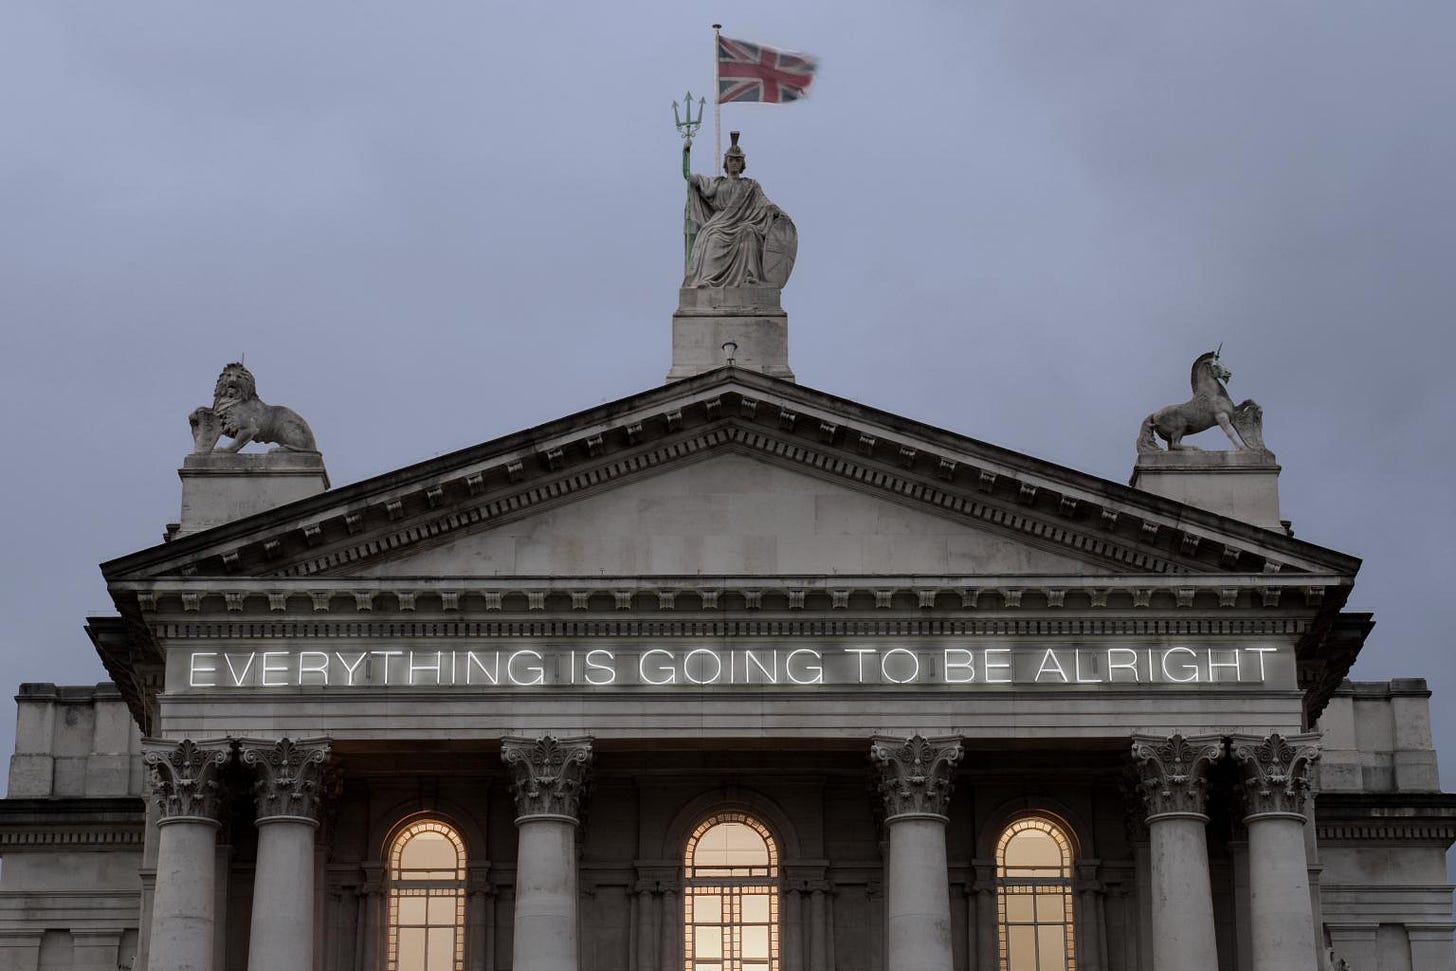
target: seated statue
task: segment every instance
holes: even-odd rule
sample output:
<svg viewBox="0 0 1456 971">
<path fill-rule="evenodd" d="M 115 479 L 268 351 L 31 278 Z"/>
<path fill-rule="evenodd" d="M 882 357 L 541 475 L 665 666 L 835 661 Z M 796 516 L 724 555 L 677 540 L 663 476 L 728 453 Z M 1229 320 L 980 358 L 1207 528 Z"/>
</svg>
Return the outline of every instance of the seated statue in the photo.
<svg viewBox="0 0 1456 971">
<path fill-rule="evenodd" d="M 797 249 L 796 227 L 785 213 L 768 200 L 758 182 L 742 176 L 746 166 L 746 156 L 738 144 L 739 132 L 730 132 L 732 144 L 723 157 L 724 176 L 711 177 L 689 173 L 687 147 L 684 151 L 684 175 L 689 184 L 689 211 L 695 231 L 683 288 L 728 287 L 783 287 L 791 273 Z"/>
<path fill-rule="evenodd" d="M 229 363 L 216 381 L 213 406 L 196 408 L 189 416 L 194 440 L 194 455 L 215 451 L 218 439 L 224 434 L 234 440 L 219 451 L 237 452 L 250 442 L 274 443 L 285 451 L 318 452 L 312 431 L 301 416 L 284 406 L 266 404 L 257 396 L 255 378 L 242 363 Z"/>
</svg>

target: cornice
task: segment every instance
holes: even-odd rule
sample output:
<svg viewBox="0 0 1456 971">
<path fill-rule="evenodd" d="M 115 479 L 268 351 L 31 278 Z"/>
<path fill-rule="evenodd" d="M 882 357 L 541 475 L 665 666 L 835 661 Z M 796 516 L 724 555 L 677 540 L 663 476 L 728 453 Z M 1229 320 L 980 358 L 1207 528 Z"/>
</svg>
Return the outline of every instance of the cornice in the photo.
<svg viewBox="0 0 1456 971">
<path fill-rule="evenodd" d="M 1300 541 L 774 379 L 730 370 L 692 379 L 484 445 L 330 492 L 102 565 L 108 579 L 164 574 L 312 576 L 345 571 L 362 561 L 389 557 L 584 495 L 667 463 L 689 461 L 711 449 L 735 449 L 1006 535 L 1124 573 L 1331 572 L 1354 575 L 1359 560 Z"/>
<path fill-rule="evenodd" d="M 705 618 L 773 616 L 795 619 L 815 613 L 845 618 L 951 616 L 1031 618 L 1058 626 L 1070 615 L 1103 621 L 1111 615 L 1174 617 L 1204 616 L 1214 628 L 1231 617 L 1310 617 L 1349 589 L 1346 577 L 1312 575 L 1136 577 L 1095 576 L 758 576 L 628 577 L 468 577 L 373 579 L 216 578 L 116 582 L 112 593 L 133 603 L 148 627 L 163 621 L 186 623 L 201 619 L 276 621 L 301 618 L 415 621 L 430 618 L 446 621 L 474 618 L 564 616 L 574 620 L 691 614 Z"/>
<path fill-rule="evenodd" d="M 140 849 L 144 841 L 145 819 L 145 802 L 141 798 L 117 797 L 116 798 L 0 799 L 0 851 L 82 846 L 100 848 L 104 847 Z"/>
<path fill-rule="evenodd" d="M 1444 850 L 1456 842 L 1456 794 L 1440 792 L 1327 792 L 1319 792 L 1315 798 L 1316 836 L 1321 843 L 1380 841 L 1418 842 L 1438 845 Z"/>
</svg>

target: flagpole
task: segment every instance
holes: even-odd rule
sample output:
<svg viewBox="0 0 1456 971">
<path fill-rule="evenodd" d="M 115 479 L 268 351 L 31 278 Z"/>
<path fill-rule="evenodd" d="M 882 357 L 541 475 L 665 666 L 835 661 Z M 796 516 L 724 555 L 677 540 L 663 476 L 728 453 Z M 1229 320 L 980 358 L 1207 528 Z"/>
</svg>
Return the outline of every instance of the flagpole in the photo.
<svg viewBox="0 0 1456 971">
<path fill-rule="evenodd" d="M 723 25 L 714 23 L 712 27 L 714 32 L 714 45 L 713 58 L 715 78 L 713 88 L 715 95 L 714 129 L 715 137 L 715 171 L 717 175 L 722 175 L 722 161 L 723 153 L 721 141 L 721 102 L 719 98 L 720 84 L 719 68 L 720 62 L 719 33 Z"/>
</svg>

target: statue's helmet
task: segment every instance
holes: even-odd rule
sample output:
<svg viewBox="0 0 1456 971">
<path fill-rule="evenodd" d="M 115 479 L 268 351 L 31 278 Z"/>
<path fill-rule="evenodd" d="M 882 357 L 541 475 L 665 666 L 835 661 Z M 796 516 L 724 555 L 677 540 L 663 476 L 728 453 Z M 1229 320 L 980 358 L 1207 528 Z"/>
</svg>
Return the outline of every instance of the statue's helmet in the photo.
<svg viewBox="0 0 1456 971">
<path fill-rule="evenodd" d="M 727 163 L 730 158 L 737 158 L 742 164 L 742 168 L 746 171 L 746 155 L 738 143 L 740 135 L 739 131 L 730 131 L 730 147 L 725 151 L 723 160 L 725 168 Z"/>
</svg>

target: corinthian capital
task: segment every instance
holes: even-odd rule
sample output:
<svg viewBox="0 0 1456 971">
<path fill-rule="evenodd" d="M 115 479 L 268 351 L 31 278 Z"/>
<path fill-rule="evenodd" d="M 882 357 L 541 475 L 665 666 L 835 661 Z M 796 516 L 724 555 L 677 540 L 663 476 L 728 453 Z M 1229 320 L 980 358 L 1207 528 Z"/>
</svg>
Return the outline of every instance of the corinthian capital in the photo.
<svg viewBox="0 0 1456 971">
<path fill-rule="evenodd" d="M 322 782 L 323 771 L 330 754 L 328 739 L 318 738 L 297 740 L 286 738 L 277 741 L 252 739 L 239 740 L 242 762 L 257 769 L 258 776 L 254 787 L 258 823 L 279 818 L 305 819 L 317 823 L 323 789 Z"/>
<path fill-rule="evenodd" d="M 1266 814 L 1285 814 L 1303 817 L 1306 797 L 1312 785 L 1315 765 L 1320 757 L 1317 734 L 1299 735 L 1287 737 L 1274 733 L 1264 737 L 1238 735 L 1231 738 L 1230 751 L 1242 770 L 1242 792 L 1247 812 L 1250 817 Z"/>
<path fill-rule="evenodd" d="M 518 819 L 533 816 L 555 816 L 577 820 L 592 757 L 590 737 L 560 738 L 547 736 L 539 738 L 507 737 L 502 740 L 502 757 L 512 772 L 511 790 L 515 799 Z"/>
<path fill-rule="evenodd" d="M 1207 769 L 1223 754 L 1223 742 L 1220 736 L 1183 737 L 1180 733 L 1166 738 L 1154 736 L 1133 736 L 1132 755 L 1138 778 L 1138 789 L 1150 819 L 1166 814 L 1204 814 L 1206 801 Z"/>
<path fill-rule="evenodd" d="M 887 822 L 898 816 L 915 815 L 946 816 L 949 799 L 954 783 L 954 768 L 963 755 L 959 737 L 926 738 L 916 734 L 908 739 L 876 736 L 872 739 L 871 757 L 879 772 L 878 790 L 884 799 Z"/>
<path fill-rule="evenodd" d="M 144 741 L 144 762 L 150 769 L 152 789 L 162 823 L 184 819 L 202 819 L 220 822 L 222 806 L 222 788 L 219 781 L 221 771 L 231 752 L 232 742 L 227 739 L 196 741 L 188 739 L 177 742 L 148 739 Z"/>
</svg>

